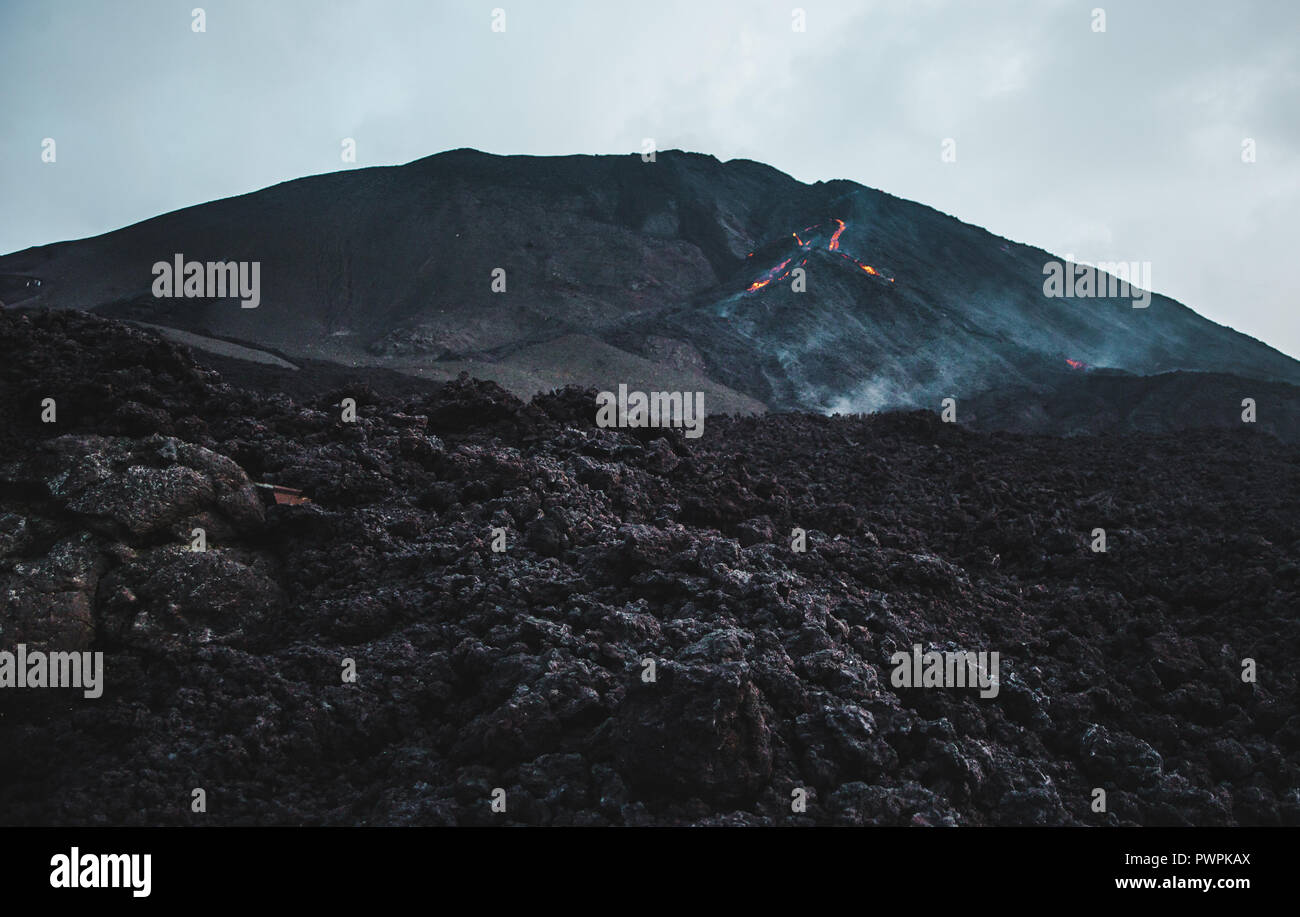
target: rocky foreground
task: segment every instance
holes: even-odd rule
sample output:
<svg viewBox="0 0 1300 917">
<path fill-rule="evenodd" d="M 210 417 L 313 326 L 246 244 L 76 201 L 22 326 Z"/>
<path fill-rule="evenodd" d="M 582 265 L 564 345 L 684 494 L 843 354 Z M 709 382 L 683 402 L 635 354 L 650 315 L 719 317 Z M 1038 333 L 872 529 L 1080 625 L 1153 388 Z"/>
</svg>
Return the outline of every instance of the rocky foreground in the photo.
<svg viewBox="0 0 1300 917">
<path fill-rule="evenodd" d="M 236 387 L 155 335 L 77 312 L 0 316 L 0 648 L 103 651 L 105 691 L 95 700 L 75 690 L 0 689 L 0 821 L 10 824 L 754 824 L 941 825 L 1300 824 L 1300 449 L 1254 430 L 1064 438 L 974 433 L 930 415 L 709 417 L 702 437 L 595 428 L 593 393 L 571 389 L 523 403 L 492 384 L 464 380 L 436 388 L 350 385 L 274 395 Z M 889 657 L 913 647 L 1000 653 L 999 692 L 894 686 Z M 300 488 L 311 503 L 267 506 L 253 482 Z M 345 397 L 358 401 L 356 423 L 340 420 Z M 1093 529 L 1106 529 L 1107 552 L 1091 551 Z M 56 402 L 57 421 L 41 423 L 43 398 Z M 793 529 L 807 531 L 807 551 L 792 550 Z M 205 529 L 206 551 L 191 550 L 194 528 Z M 206 812 L 192 812 L 195 788 L 205 790 Z"/>
</svg>

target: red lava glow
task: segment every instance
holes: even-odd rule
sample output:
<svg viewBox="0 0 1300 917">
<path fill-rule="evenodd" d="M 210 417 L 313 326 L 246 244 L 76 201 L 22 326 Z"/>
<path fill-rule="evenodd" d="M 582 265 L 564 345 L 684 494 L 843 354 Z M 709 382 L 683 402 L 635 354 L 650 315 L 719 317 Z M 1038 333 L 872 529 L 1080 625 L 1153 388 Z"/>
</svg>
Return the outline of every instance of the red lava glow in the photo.
<svg viewBox="0 0 1300 917">
<path fill-rule="evenodd" d="M 1074 370 L 1082 370 L 1086 369 L 1090 366 L 1083 362 L 1067 358 L 1065 362 Z"/>
<path fill-rule="evenodd" d="M 886 277 L 877 269 L 858 260 L 840 249 L 840 237 L 847 228 L 844 221 L 836 218 L 837 227 L 829 238 L 826 250 L 834 252 L 858 266 L 868 275 L 894 282 L 894 277 Z M 787 258 L 749 285 L 746 292 L 753 292 L 789 275 L 788 267 L 794 258 Z M 806 251 L 814 248 L 815 240 L 811 237 L 806 242 L 798 232 L 792 232 L 792 237 L 801 249 Z M 820 228 L 821 223 L 803 229 L 803 234 L 807 235 Z M 807 257 L 800 262 L 801 267 L 807 265 Z"/>
<path fill-rule="evenodd" d="M 871 276 L 884 277 L 877 269 L 858 260 L 842 252 L 838 252 L 841 256 L 855 264 Z M 891 283 L 894 282 L 894 278 L 887 278 Z"/>
<path fill-rule="evenodd" d="M 837 251 L 839 247 L 839 237 L 844 231 L 846 227 L 842 220 L 836 219 L 835 221 L 838 225 L 837 229 L 833 234 L 829 243 L 828 250 L 833 251 Z"/>
<path fill-rule="evenodd" d="M 770 283 L 774 280 L 783 278 L 788 272 L 779 275 L 777 274 L 789 265 L 792 258 L 788 258 L 772 269 L 761 279 L 753 283 L 747 288 L 747 292 L 751 292 L 762 288 Z"/>
</svg>

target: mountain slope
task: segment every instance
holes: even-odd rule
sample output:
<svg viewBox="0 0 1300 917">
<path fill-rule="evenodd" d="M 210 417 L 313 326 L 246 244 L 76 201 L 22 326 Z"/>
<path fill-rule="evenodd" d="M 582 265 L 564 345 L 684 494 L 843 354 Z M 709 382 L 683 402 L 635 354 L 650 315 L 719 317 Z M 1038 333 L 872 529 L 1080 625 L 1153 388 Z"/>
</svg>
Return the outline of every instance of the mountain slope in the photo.
<svg viewBox="0 0 1300 917">
<path fill-rule="evenodd" d="M 0 274 L 42 280 L 21 305 L 84 309 L 248 342 L 302 357 L 384 366 L 444 379 L 467 367 L 522 394 L 573 382 L 609 388 L 671 352 L 714 382 L 728 404 L 849 411 L 936 404 L 940 397 L 974 395 L 1005 384 L 1034 385 L 1068 358 L 1143 374 L 1192 369 L 1300 384 L 1300 363 L 1253 339 L 1207 320 L 1175 301 L 1155 294 L 1145 310 L 1124 299 L 1049 299 L 1043 293 L 1045 251 L 1007 241 L 931 209 L 844 180 L 806 185 L 764 165 L 673 151 L 644 163 L 639 156 L 502 157 L 458 149 L 401 166 L 341 172 L 296 180 L 254 193 L 176 211 L 103 236 L 26 250 L 0 258 Z M 154 299 L 151 266 L 178 253 L 189 259 L 261 262 L 261 307 L 242 310 L 234 300 Z M 601 344 L 599 362 L 573 347 L 562 368 L 538 356 L 549 344 L 579 335 Z M 793 268 L 805 270 L 806 293 L 791 290 Z M 496 268 L 505 270 L 505 292 L 491 289 Z"/>
</svg>

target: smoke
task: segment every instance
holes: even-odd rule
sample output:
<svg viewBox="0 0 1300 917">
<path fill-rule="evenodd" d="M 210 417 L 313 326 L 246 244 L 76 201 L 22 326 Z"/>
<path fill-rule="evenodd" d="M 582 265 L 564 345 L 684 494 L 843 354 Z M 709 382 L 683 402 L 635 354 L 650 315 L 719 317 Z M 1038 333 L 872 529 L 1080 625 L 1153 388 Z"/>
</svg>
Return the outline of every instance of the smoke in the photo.
<svg viewBox="0 0 1300 917">
<path fill-rule="evenodd" d="M 915 388 L 905 388 L 893 380 L 884 377 L 876 376 L 860 385 L 850 393 L 836 397 L 821 411 L 825 414 L 867 414 L 888 410 L 911 409 L 925 406 L 917 401 Z"/>
</svg>

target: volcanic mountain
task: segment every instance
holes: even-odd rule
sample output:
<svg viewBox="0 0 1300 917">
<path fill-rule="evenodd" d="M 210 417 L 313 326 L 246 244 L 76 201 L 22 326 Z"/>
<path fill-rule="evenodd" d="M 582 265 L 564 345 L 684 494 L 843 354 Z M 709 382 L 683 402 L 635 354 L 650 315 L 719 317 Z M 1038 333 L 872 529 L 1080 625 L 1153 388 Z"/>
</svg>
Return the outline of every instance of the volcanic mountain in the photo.
<svg viewBox="0 0 1300 917">
<path fill-rule="evenodd" d="M 1101 412 L 1122 413 L 1142 375 L 1168 374 L 1165 395 L 1197 390 L 1196 372 L 1226 376 L 1217 424 L 1235 421 L 1240 395 L 1256 395 L 1249 380 L 1264 382 L 1289 409 L 1297 405 L 1300 363 L 1159 294 L 1138 309 L 1131 298 L 1047 298 L 1043 265 L 1058 259 L 1043 250 L 1010 241 L 922 205 L 844 180 L 805 184 L 760 163 L 670 150 L 645 163 L 639 155 L 531 157 L 453 150 L 401 166 L 344 171 L 295 180 L 249 194 L 187 208 L 97 237 L 34 248 L 0 257 L 0 273 L 10 305 L 80 309 L 177 329 L 202 346 L 219 338 L 294 358 L 394 369 L 436 380 L 468 372 L 524 396 L 566 385 L 707 391 L 709 412 L 759 412 L 765 409 L 856 412 L 915 406 L 937 409 L 943 397 L 969 398 L 992 424 L 1041 429 L 1049 412 L 1024 405 L 1076 391 L 1092 366 L 1129 374 L 1078 397 L 1109 393 Z M 152 266 L 179 256 L 201 262 L 259 262 L 260 306 L 244 310 L 235 299 L 156 298 Z"/>
</svg>

